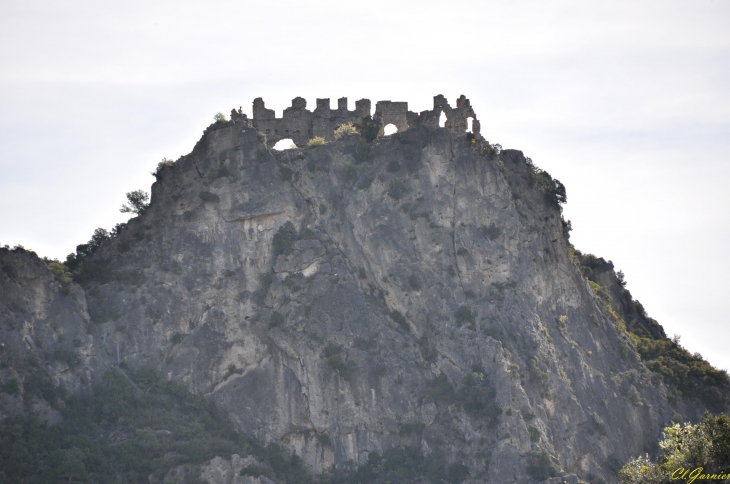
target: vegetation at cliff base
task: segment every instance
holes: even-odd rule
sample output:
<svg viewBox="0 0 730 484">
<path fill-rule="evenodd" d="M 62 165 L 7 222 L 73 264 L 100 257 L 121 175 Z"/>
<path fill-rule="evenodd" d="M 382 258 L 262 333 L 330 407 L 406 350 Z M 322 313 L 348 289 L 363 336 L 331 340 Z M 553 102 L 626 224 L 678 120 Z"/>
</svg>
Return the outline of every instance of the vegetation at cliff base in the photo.
<svg viewBox="0 0 730 484">
<path fill-rule="evenodd" d="M 366 465 L 317 476 L 313 475 L 296 455 L 280 444 L 272 443 L 265 446 L 233 430 L 232 426 L 205 398 L 191 394 L 182 383 L 165 380 L 152 370 L 142 370 L 128 375 L 120 370 L 110 370 L 89 393 L 73 396 L 57 405 L 64 421 L 56 426 L 47 426 L 34 414 L 9 418 L 0 423 L 0 484 L 30 483 L 39 484 L 65 482 L 111 484 L 128 484 L 144 482 L 163 482 L 171 469 L 184 467 L 186 478 L 179 483 L 201 484 L 198 466 L 217 456 L 228 458 L 233 454 L 254 456 L 258 464 L 244 468 L 239 474 L 255 476 L 264 475 L 278 484 L 372 484 L 417 482 L 436 484 L 460 484 L 469 474 L 469 468 L 460 463 L 448 464 L 438 448 L 425 457 L 417 447 L 390 448 L 382 456 L 372 452 Z M 25 392 L 29 397 L 31 391 L 55 402 L 63 394 L 52 387 L 31 389 L 32 382 L 26 379 Z M 331 343 L 322 354 L 327 358 L 338 357 L 343 349 Z M 7 384 L 6 393 L 20 393 L 19 385 L 15 382 Z"/>
<path fill-rule="evenodd" d="M 623 484 L 661 484 L 674 481 L 710 480 L 718 482 L 730 479 L 730 419 L 726 414 L 715 415 L 705 414 L 702 421 L 695 425 L 687 423 L 683 425 L 677 424 L 664 428 L 663 439 L 659 442 L 660 456 L 655 462 L 647 455 L 639 457 L 627 463 L 619 472 L 619 481 Z"/>
<path fill-rule="evenodd" d="M 284 482 L 311 483 L 308 471 L 298 459 L 293 458 L 288 450 L 276 445 L 263 446 L 233 431 L 231 424 L 205 399 L 192 394 L 180 383 L 164 380 L 151 370 L 143 370 L 131 375 L 131 379 L 121 371 L 111 370 L 105 374 L 103 381 L 88 393 L 69 398 L 60 408 L 64 421 L 60 425 L 52 427 L 43 424 L 37 416 L 8 418 L 0 426 L 0 484 L 25 482 L 41 484 L 63 482 L 130 484 L 149 481 L 148 476 L 162 481 L 169 470 L 179 465 L 200 464 L 217 455 L 228 457 L 234 453 L 256 456 L 272 477 L 285 476 Z M 193 468 L 188 483 L 199 482 Z"/>
</svg>

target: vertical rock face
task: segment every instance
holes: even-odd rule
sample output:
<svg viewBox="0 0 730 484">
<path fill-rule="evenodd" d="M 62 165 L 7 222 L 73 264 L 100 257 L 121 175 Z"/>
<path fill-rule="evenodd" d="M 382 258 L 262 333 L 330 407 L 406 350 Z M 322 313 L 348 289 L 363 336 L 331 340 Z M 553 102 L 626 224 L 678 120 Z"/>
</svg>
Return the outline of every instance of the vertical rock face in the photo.
<svg viewBox="0 0 730 484">
<path fill-rule="evenodd" d="M 498 157 L 488 144 L 442 128 L 422 126 L 367 144 L 356 136 L 306 150 L 269 151 L 265 137 L 245 122 L 208 130 L 192 152 L 161 172 L 148 210 L 97 251 L 85 265 L 89 276 L 82 285 L 59 283 L 31 252 L 0 250 L 3 352 L 6 363 L 29 352 L 37 354 L 54 381 L 74 392 L 113 366 L 151 367 L 211 398 L 240 429 L 264 442 L 279 441 L 291 447 L 315 472 L 367 462 L 369 453 L 414 445 L 426 453 L 439 449 L 449 461 L 468 465 L 473 482 L 527 482 L 530 458 L 544 449 L 565 472 L 615 483 L 612 464 L 643 452 L 677 410 L 668 403 L 664 386 L 640 363 L 631 340 L 605 315 L 586 279 L 570 258 L 559 207 L 550 201 L 521 152 L 507 150 Z M 206 468 L 212 482 L 234 482 L 230 469 L 243 464 L 224 455 Z M 3 411 L 12 414 L 14 397 L 4 396 Z M 3 379 L 9 378 L 13 365 L 4 365 Z M 74 364 L 62 361 L 70 351 Z"/>
</svg>

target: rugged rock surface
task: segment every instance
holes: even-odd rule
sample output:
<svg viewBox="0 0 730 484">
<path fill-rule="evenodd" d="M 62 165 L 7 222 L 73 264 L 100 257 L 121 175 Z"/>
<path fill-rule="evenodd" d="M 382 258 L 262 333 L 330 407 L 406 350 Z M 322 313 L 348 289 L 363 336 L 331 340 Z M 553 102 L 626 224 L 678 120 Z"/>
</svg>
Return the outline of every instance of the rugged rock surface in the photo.
<svg viewBox="0 0 730 484">
<path fill-rule="evenodd" d="M 72 393 L 89 385 L 109 368 L 149 366 L 209 397 L 245 432 L 265 442 L 280 441 L 291 447 L 315 472 L 367 463 L 369 453 L 416 445 L 426 454 L 438 448 L 451 461 L 470 467 L 470 482 L 530 482 L 526 467 L 542 449 L 555 459 L 568 482 L 584 479 L 615 483 L 615 464 L 644 451 L 674 415 L 697 416 L 704 408 L 697 403 L 669 404 L 666 387 L 642 363 L 631 340 L 606 313 L 586 277 L 572 258 L 560 211 L 521 152 L 508 150 L 499 155 L 479 135 L 475 140 L 453 130 L 421 126 L 367 144 L 356 135 L 315 148 L 270 152 L 264 136 L 242 121 L 209 128 L 192 152 L 161 172 L 153 187 L 151 207 L 87 260 L 81 284 L 59 282 L 36 255 L 20 250 L 0 250 L 3 380 L 25 378 L 14 369 L 32 353 L 54 383 Z M 202 471 L 207 482 L 269 482 L 237 475 L 244 458 L 234 455 L 212 461 Z M 2 395 L 3 416 L 22 411 L 21 395 Z M 616 286 L 612 267 L 594 274 Z M 33 403 L 52 419 L 54 410 L 38 397 Z"/>
</svg>

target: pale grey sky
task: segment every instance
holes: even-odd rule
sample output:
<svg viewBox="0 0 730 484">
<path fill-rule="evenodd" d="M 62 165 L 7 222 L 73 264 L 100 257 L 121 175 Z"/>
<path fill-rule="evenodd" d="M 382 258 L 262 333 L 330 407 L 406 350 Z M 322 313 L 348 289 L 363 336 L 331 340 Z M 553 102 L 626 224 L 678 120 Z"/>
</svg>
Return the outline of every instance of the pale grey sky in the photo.
<svg viewBox="0 0 730 484">
<path fill-rule="evenodd" d="M 189 152 L 215 114 L 241 105 L 250 114 L 252 98 L 261 96 L 279 115 L 295 96 L 304 96 L 312 108 L 317 97 L 359 99 L 407 101 L 414 112 L 431 108 L 433 95 L 442 93 L 452 101 L 462 93 L 471 99 L 488 140 L 521 150 L 566 185 L 569 201 L 564 213 L 573 223 L 572 241 L 579 249 L 610 259 L 627 274 L 628 287 L 670 334 L 679 333 L 686 348 L 700 352 L 720 368 L 730 368 L 730 354 L 723 345 L 730 336 L 725 298 L 730 288 L 730 254 L 726 247 L 730 233 L 730 0 L 594 1 L 340 1 L 31 1 L 0 3 L 0 244 L 20 244 L 61 260 L 99 226 L 109 228 L 127 217 L 118 211 L 128 190 L 148 189 L 153 180 L 149 173 L 163 156 L 174 159 Z"/>
</svg>

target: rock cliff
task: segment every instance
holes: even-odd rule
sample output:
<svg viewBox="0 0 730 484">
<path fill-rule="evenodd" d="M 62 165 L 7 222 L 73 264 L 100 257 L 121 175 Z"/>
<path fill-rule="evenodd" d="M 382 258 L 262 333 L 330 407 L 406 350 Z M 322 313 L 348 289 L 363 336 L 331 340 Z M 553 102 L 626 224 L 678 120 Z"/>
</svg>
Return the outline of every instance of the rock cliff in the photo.
<svg viewBox="0 0 730 484">
<path fill-rule="evenodd" d="M 468 467 L 468 482 L 532 482 L 543 456 L 566 481 L 616 482 L 616 464 L 643 452 L 673 418 L 696 418 L 708 405 L 698 400 L 674 399 L 659 375 L 642 363 L 628 329 L 639 328 L 654 339 L 664 338 L 663 329 L 644 315 L 639 319 L 610 263 L 592 260 L 592 272 L 570 245 L 559 205 L 565 195 L 561 185 L 515 150 L 500 151 L 477 134 L 417 124 L 400 133 L 369 142 L 352 135 L 317 147 L 275 151 L 248 119 L 211 125 L 191 153 L 159 171 L 148 209 L 86 259 L 75 283 L 56 277 L 38 257 L 24 250 L 0 250 L 0 297 L 3 380 L 27 381 L 30 372 L 41 372 L 69 393 L 83 391 L 111 368 L 136 369 L 148 366 L 214 402 L 239 430 L 263 442 L 286 443 L 315 473 L 361 466 L 389 449 L 417 447 L 425 456 L 438 450 L 448 462 Z M 209 482 L 269 482 L 266 477 L 237 476 L 247 457 L 223 455 L 210 462 L 201 474 Z M 25 411 L 22 392 L 2 395 L 2 417 Z M 59 413 L 40 396 L 34 396 L 31 405 L 53 423 Z M 716 388 L 718 408 L 725 408 L 727 386 Z M 37 367 L 22 366 L 34 354 Z"/>
</svg>

